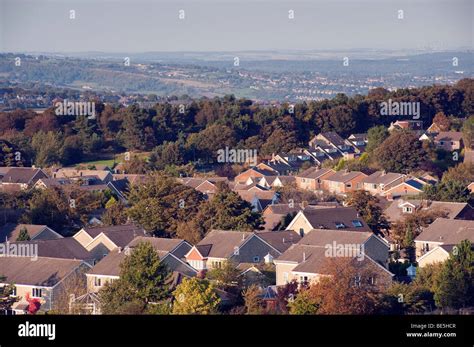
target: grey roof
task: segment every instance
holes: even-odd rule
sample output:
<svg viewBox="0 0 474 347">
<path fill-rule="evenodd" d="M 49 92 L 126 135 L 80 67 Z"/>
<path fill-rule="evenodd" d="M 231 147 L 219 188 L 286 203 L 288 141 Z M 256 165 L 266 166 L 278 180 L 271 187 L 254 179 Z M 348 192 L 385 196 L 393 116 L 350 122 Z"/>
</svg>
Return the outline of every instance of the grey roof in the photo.
<svg viewBox="0 0 474 347">
<path fill-rule="evenodd" d="M 435 138 L 436 141 L 460 141 L 462 138 L 462 132 L 448 131 L 446 132 L 441 132 L 436 135 Z"/>
<path fill-rule="evenodd" d="M 93 238 L 97 237 L 100 233 L 104 233 L 110 240 L 120 247 L 124 247 L 130 243 L 135 237 L 140 236 L 145 236 L 146 234 L 145 230 L 139 226 L 134 224 L 128 224 L 124 225 L 113 226 L 87 227 L 83 229 Z"/>
<path fill-rule="evenodd" d="M 443 211 L 447 212 L 446 218 L 453 219 L 459 216 L 462 211 L 466 210 L 472 210 L 472 207 L 468 203 L 452 202 L 433 201 L 411 200 L 407 200 L 399 199 L 391 202 L 384 212 L 387 217 L 390 221 L 394 222 L 403 218 L 407 214 L 402 211 L 400 204 L 407 203 L 413 204 L 417 210 L 420 208 L 424 210 Z"/>
<path fill-rule="evenodd" d="M 137 246 L 136 245 L 141 242 L 148 242 L 152 245 L 155 250 L 160 251 L 167 252 L 171 252 L 174 250 L 185 241 L 181 239 L 157 238 L 159 237 L 148 237 L 140 236 L 135 238 L 130 242 L 128 246 L 131 247 Z"/>
<path fill-rule="evenodd" d="M 272 231 L 268 232 L 263 232 L 257 233 L 257 235 L 281 253 L 287 250 L 292 244 L 296 243 L 301 240 L 301 236 L 297 233 L 293 231 Z"/>
<path fill-rule="evenodd" d="M 25 227 L 31 239 L 33 238 L 47 227 L 46 225 L 22 224 L 7 223 L 0 228 L 0 243 L 6 240 L 11 242 L 15 242 L 19 236 L 20 232 Z"/>
<path fill-rule="evenodd" d="M 327 132 L 319 134 L 333 144 L 337 146 L 341 146 L 346 145 L 344 139 L 335 132 Z"/>
<path fill-rule="evenodd" d="M 37 260 L 33 261 L 29 258 L 23 257 L 0 257 L 0 267 L 2 275 L 6 277 L 5 283 L 7 283 L 51 287 L 57 284 L 73 271 L 79 267 L 83 263 L 82 260 L 63 259 L 43 257 L 38 257 Z"/>
<path fill-rule="evenodd" d="M 423 231 L 414 241 L 427 242 L 437 242 L 445 244 L 457 244 L 466 239 L 474 243 L 474 221 L 470 220 L 461 220 L 438 218 L 426 228 Z"/>
<path fill-rule="evenodd" d="M 362 182 L 366 183 L 375 184 L 382 184 L 386 185 L 392 182 L 405 176 L 404 174 L 387 172 L 383 171 L 377 171 L 372 174 L 365 178 L 364 178 Z"/>
<path fill-rule="evenodd" d="M 316 167 L 312 167 L 308 169 L 297 175 L 297 177 L 308 178 L 312 179 L 316 179 L 330 172 L 334 172 L 333 171 L 332 169 L 324 168 L 320 169 Z"/>
<path fill-rule="evenodd" d="M 88 260 L 95 257 L 88 251 L 77 241 L 73 238 L 69 237 L 70 238 L 63 238 L 51 240 L 39 240 L 16 242 L 10 244 L 37 245 L 38 256 L 43 257 L 70 259 Z"/>
<path fill-rule="evenodd" d="M 315 229 L 339 229 L 335 226 L 340 223 L 345 224 L 343 230 L 364 231 L 371 231 L 363 219 L 358 214 L 355 208 L 351 207 L 335 207 L 330 208 L 323 208 L 319 209 L 307 208 L 302 212 L 311 225 Z M 354 225 L 354 221 L 358 221 L 363 226 L 359 227 Z"/>
<path fill-rule="evenodd" d="M 231 231 L 217 230 L 213 230 L 207 234 L 196 246 L 199 251 L 203 257 L 207 257 L 226 258 L 230 256 L 234 251 L 234 247 L 240 247 L 247 239 L 253 235 L 253 232 Z"/>
<path fill-rule="evenodd" d="M 350 171 L 340 170 L 342 171 L 338 171 L 326 178 L 325 179 L 325 180 L 335 182 L 339 182 L 344 183 L 349 181 L 359 176 L 360 175 L 362 175 L 367 176 L 363 173 L 358 171 Z"/>
<path fill-rule="evenodd" d="M 28 184 L 32 183 L 32 179 L 39 173 L 42 173 L 41 169 L 34 168 L 28 167 L 12 167 L 8 170 L 7 170 L 2 179 L 2 182 L 9 183 L 13 183 Z M 44 173 L 37 178 L 43 177 L 47 177 Z"/>
<path fill-rule="evenodd" d="M 340 244 L 362 244 L 375 234 L 371 232 L 361 232 L 349 231 L 335 230 L 319 229 L 315 229 L 305 235 L 298 243 L 303 245 L 324 246 L 330 244 L 334 241 Z"/>
</svg>

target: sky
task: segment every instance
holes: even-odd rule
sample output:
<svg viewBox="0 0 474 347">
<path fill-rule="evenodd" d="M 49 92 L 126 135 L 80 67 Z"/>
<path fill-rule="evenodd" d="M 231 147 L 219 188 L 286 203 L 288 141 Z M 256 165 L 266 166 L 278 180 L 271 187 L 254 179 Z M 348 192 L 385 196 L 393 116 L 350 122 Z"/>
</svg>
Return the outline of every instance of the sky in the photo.
<svg viewBox="0 0 474 347">
<path fill-rule="evenodd" d="M 438 50 L 473 49 L 474 23 L 474 0 L 238 0 L 31 0 L 0 0 L 0 52 L 132 52 L 228 51 L 305 50 L 346 50 L 363 49 L 386 50 L 413 50 L 434 49 Z M 179 19 L 179 10 L 184 10 L 185 19 Z M 294 11 L 294 19 L 288 19 L 290 9 Z M 75 10 L 75 19 L 70 19 L 70 10 Z M 403 10 L 403 19 L 398 18 L 399 10 Z"/>
</svg>

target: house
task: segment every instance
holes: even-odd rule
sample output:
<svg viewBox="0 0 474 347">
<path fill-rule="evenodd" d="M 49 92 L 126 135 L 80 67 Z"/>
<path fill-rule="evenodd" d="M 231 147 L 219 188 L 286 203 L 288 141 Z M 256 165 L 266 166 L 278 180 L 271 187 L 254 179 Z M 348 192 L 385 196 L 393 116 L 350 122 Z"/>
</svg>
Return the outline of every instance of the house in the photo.
<svg viewBox="0 0 474 347">
<path fill-rule="evenodd" d="M 420 179 L 412 177 L 412 178 L 406 180 L 386 190 L 382 194 L 383 197 L 384 195 L 387 199 L 391 200 L 406 196 L 414 196 L 418 195 L 423 192 L 423 187 L 428 184 L 428 183 Z"/>
<path fill-rule="evenodd" d="M 31 240 L 50 240 L 64 238 L 62 236 L 47 226 L 45 225 L 23 224 L 18 224 L 8 223 L 0 227 L 0 242 L 16 242 L 22 230 L 26 230 Z"/>
<path fill-rule="evenodd" d="M 390 126 L 388 127 L 388 131 L 391 132 L 395 130 L 408 130 L 413 131 L 419 134 L 423 131 L 423 123 L 422 121 L 414 120 L 398 120 L 394 122 L 391 122 Z"/>
<path fill-rule="evenodd" d="M 258 189 L 253 189 L 249 190 L 238 190 L 236 191 L 242 199 L 248 202 L 252 205 L 254 211 L 263 211 L 268 205 L 278 203 L 279 199 L 279 195 L 274 191 L 270 190 L 266 191 Z"/>
<path fill-rule="evenodd" d="M 286 163 L 280 162 L 276 160 L 275 159 L 275 155 L 272 155 L 272 159 L 271 160 L 267 160 L 256 165 L 256 168 L 263 171 L 270 172 L 270 176 L 275 175 L 287 175 L 294 170 L 293 169 L 293 168 Z"/>
<path fill-rule="evenodd" d="M 363 189 L 369 192 L 373 195 L 382 195 L 384 191 L 388 189 L 401 183 L 405 179 L 406 175 L 398 173 L 394 173 L 383 171 L 376 171 L 362 180 L 362 189 Z"/>
<path fill-rule="evenodd" d="M 258 185 L 269 189 L 276 188 L 280 188 L 295 183 L 295 176 L 289 176 L 281 175 L 279 176 L 265 176 L 261 178 L 258 182 Z"/>
<path fill-rule="evenodd" d="M 282 227 L 282 221 L 286 216 L 286 218 L 291 217 L 291 219 L 300 211 L 305 209 L 330 208 L 334 208 L 340 205 L 336 202 L 321 202 L 315 205 L 309 205 L 306 203 L 277 204 L 272 204 L 267 206 L 263 212 L 262 215 L 265 221 L 264 230 L 271 231 L 276 230 Z"/>
<path fill-rule="evenodd" d="M 352 171 L 342 170 L 336 172 L 321 179 L 324 189 L 331 193 L 338 194 L 345 194 L 362 188 L 363 184 L 363 180 L 368 176 L 360 171 Z"/>
<path fill-rule="evenodd" d="M 356 134 L 352 134 L 348 137 L 346 141 L 348 141 L 356 150 L 356 152 L 360 154 L 364 152 L 368 143 L 368 134 L 366 133 L 360 133 Z"/>
<path fill-rule="evenodd" d="M 434 222 L 427 227 L 416 237 L 415 241 L 417 261 L 418 261 L 420 268 L 431 263 L 442 262 L 448 258 L 451 250 L 463 240 L 468 240 L 474 243 L 474 220 L 461 220 L 442 218 L 437 218 Z"/>
<path fill-rule="evenodd" d="M 355 208 L 351 207 L 335 207 L 337 208 L 306 209 L 297 213 L 285 230 L 294 230 L 303 236 L 316 229 L 344 230 L 351 231 L 360 231 L 369 232 L 371 231 L 365 222 L 359 215 Z"/>
<path fill-rule="evenodd" d="M 299 148 L 286 153 L 283 152 L 276 155 L 274 153 L 271 160 L 267 162 L 267 165 L 277 170 L 280 175 L 287 175 L 292 172 L 298 171 L 304 163 L 312 163 L 312 156 L 305 151 L 305 149 Z"/>
<path fill-rule="evenodd" d="M 446 132 L 441 132 L 437 134 L 434 138 L 434 144 L 435 144 L 437 148 L 443 149 L 447 151 L 451 151 L 460 150 L 462 147 L 462 132 L 448 131 Z"/>
<path fill-rule="evenodd" d="M 182 184 L 187 185 L 185 186 L 191 187 L 200 192 L 204 194 L 206 198 L 211 199 L 218 190 L 217 182 L 222 182 L 227 183 L 228 179 L 225 177 L 200 178 L 199 177 L 193 178 L 195 177 L 187 177 L 180 180 Z"/>
<path fill-rule="evenodd" d="M 266 259 L 271 260 L 277 257 L 294 242 L 299 241 L 299 236 L 292 231 L 259 233 L 253 232 L 230 231 L 218 230 L 211 230 L 206 237 L 193 247 L 185 256 L 188 263 L 194 268 L 199 271 L 220 268 L 224 262 L 229 260 L 233 262 L 237 265 L 241 263 L 263 263 Z"/>
<path fill-rule="evenodd" d="M 249 177 L 254 178 L 261 178 L 265 176 L 269 176 L 278 175 L 279 173 L 275 170 L 264 169 L 260 169 L 256 167 L 247 170 L 241 173 L 235 177 L 234 181 L 237 183 L 245 183 L 248 179 Z"/>
<path fill-rule="evenodd" d="M 371 279 L 374 282 L 390 283 L 393 275 L 386 268 L 389 252 L 389 248 L 388 244 L 370 232 L 361 232 L 334 230 L 315 230 L 306 235 L 297 243 L 288 248 L 281 256 L 274 260 L 276 268 L 276 285 L 284 285 L 293 280 L 303 283 L 317 282 L 321 276 L 328 275 L 326 267 L 329 258 L 328 254 L 333 254 L 338 257 L 336 250 L 341 247 L 345 252 L 342 256 L 346 256 L 354 261 L 351 263 L 355 266 L 364 266 L 370 263 L 377 271 L 377 278 Z"/>
<path fill-rule="evenodd" d="M 134 224 L 125 224 L 127 225 L 109 226 L 85 227 L 72 236 L 77 241 L 88 251 L 94 254 L 94 256 L 106 256 L 110 251 L 125 247 L 134 239 L 138 236 L 146 236 L 145 230 L 139 226 Z"/>
<path fill-rule="evenodd" d="M 0 284 L 0 286 L 12 284 L 16 287 L 14 295 L 21 298 L 12 306 L 12 314 L 24 314 L 28 306 L 26 298 L 28 294 L 32 298 L 39 299 L 41 304 L 40 311 L 45 312 L 54 309 L 60 298 L 62 289 L 66 286 L 69 280 L 73 281 L 77 280 L 77 276 L 82 277 L 84 272 L 91 267 L 81 260 L 39 257 L 34 261 L 26 257 L 0 257 L 0 267 L 2 275 L 5 277 L 5 282 Z"/>
<path fill-rule="evenodd" d="M 437 134 L 441 132 L 442 130 L 440 126 L 434 122 L 428 127 L 429 128 L 425 131 L 429 134 Z"/>
<path fill-rule="evenodd" d="M 113 176 L 111 172 L 107 170 L 84 170 L 72 168 L 61 168 L 52 172 L 52 178 L 64 179 L 68 179 L 72 181 L 80 181 L 82 185 L 95 184 L 106 184 L 113 180 Z"/>
<path fill-rule="evenodd" d="M 158 254 L 161 261 L 167 265 L 169 271 L 173 273 L 173 281 L 177 281 L 176 285 L 181 281 L 182 277 L 194 277 L 198 272 L 187 264 L 184 257 L 192 247 L 187 241 L 179 239 L 173 239 L 149 237 L 140 236 L 135 238 L 124 248 L 120 247 L 112 251 L 99 262 L 89 271 L 86 273 L 87 279 L 87 284 L 88 292 L 98 292 L 106 283 L 114 280 L 120 278 L 120 265 L 126 256 L 130 254 L 137 245 L 142 242 L 149 242 Z"/>
<path fill-rule="evenodd" d="M 346 141 L 335 132 L 327 132 L 318 134 L 309 141 L 309 147 L 322 150 L 334 160 L 340 155 L 347 159 L 354 159 L 361 152 L 355 148 L 350 141 Z"/>
<path fill-rule="evenodd" d="M 298 188 L 313 191 L 323 191 L 323 180 L 334 174 L 335 172 L 334 170 L 325 168 L 320 169 L 316 167 L 312 167 L 295 176 L 296 178 L 296 185 Z"/>
<path fill-rule="evenodd" d="M 3 167 L 0 173 L 0 191 L 16 191 L 25 190 L 32 187 L 36 182 L 38 180 L 44 178 L 48 178 L 47 174 L 42 170 L 37 168 L 29 167 Z"/>
<path fill-rule="evenodd" d="M 445 218 L 451 219 L 474 220 L 474 209 L 467 203 L 435 201 L 421 200 L 410 200 L 398 199 L 390 203 L 384 212 L 388 220 L 393 223 L 402 220 L 404 217 L 417 211 L 425 210 L 445 212 L 446 214 Z"/>
</svg>

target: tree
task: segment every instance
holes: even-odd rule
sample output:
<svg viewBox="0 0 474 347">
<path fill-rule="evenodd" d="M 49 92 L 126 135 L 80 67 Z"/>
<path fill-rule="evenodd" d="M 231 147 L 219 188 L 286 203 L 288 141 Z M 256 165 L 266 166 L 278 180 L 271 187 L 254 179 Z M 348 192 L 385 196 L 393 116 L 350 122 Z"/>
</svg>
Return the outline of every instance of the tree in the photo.
<svg viewBox="0 0 474 347">
<path fill-rule="evenodd" d="M 128 219 L 125 205 L 120 201 L 115 201 L 112 203 L 109 201 L 106 206 L 106 210 L 102 216 L 101 220 L 104 225 L 121 225 L 126 223 Z"/>
<path fill-rule="evenodd" d="M 307 290 L 299 293 L 294 301 L 297 303 L 290 304 L 290 312 L 314 313 L 316 309 L 318 314 L 371 314 L 377 311 L 377 304 L 384 289 L 387 285 L 389 281 L 380 276 L 380 271 L 375 264 L 366 259 L 360 261 L 354 258 L 328 258 L 323 266 L 323 273 L 327 275 L 322 277 L 316 282 L 311 284 Z M 301 293 L 304 293 L 300 300 L 296 301 Z"/>
<path fill-rule="evenodd" d="M 132 249 L 130 255 L 127 255 L 120 265 L 120 279 L 107 283 L 100 291 L 100 297 L 102 312 L 105 314 L 118 314 L 123 313 L 123 304 L 132 305 L 128 308 L 133 308 L 132 313 L 138 311 L 143 312 L 150 304 L 164 301 L 169 298 L 170 293 L 169 282 L 169 272 L 166 265 L 161 262 L 158 254 L 149 242 L 140 242 L 137 246 Z"/>
<path fill-rule="evenodd" d="M 472 149 L 474 142 L 474 116 L 470 116 L 464 123 L 462 128 L 462 132 L 463 136 L 464 146 L 469 149 Z"/>
<path fill-rule="evenodd" d="M 61 154 L 62 143 L 59 134 L 51 131 L 46 133 L 41 131 L 34 134 L 32 138 L 31 143 L 33 149 L 36 153 L 35 161 L 36 165 L 41 167 L 50 166 L 56 164 L 60 162 Z"/>
<path fill-rule="evenodd" d="M 368 142 L 366 147 L 366 151 L 370 153 L 374 152 L 374 150 L 378 148 L 389 136 L 390 135 L 386 127 L 382 126 L 376 126 L 369 129 L 367 135 Z"/>
<path fill-rule="evenodd" d="M 29 241 L 31 239 L 26 228 L 27 227 L 22 227 L 20 230 L 19 234 L 16 240 L 17 241 Z"/>
<path fill-rule="evenodd" d="M 442 181 L 445 183 L 451 181 L 455 181 L 462 182 L 466 186 L 470 184 L 470 183 L 474 181 L 474 165 L 470 163 L 461 163 L 453 167 L 451 167 L 443 174 Z"/>
<path fill-rule="evenodd" d="M 155 235 L 160 236 L 166 235 L 170 236 L 176 233 L 178 223 L 187 220 L 192 219 L 198 210 L 200 202 L 204 200 L 203 195 L 199 192 L 190 187 L 180 184 L 173 178 L 160 174 L 152 174 L 144 184 L 134 185 L 133 184 L 128 195 L 128 200 L 131 206 L 127 212 L 129 217 L 140 224 L 149 232 Z"/>
<path fill-rule="evenodd" d="M 432 311 L 434 304 L 433 293 L 426 287 L 421 285 L 416 282 L 408 283 L 410 284 L 394 282 L 386 291 L 380 301 L 380 313 L 397 314 L 420 314 Z"/>
<path fill-rule="evenodd" d="M 474 252 L 470 241 L 465 240 L 453 248 L 448 259 L 443 265 L 440 272 L 436 278 L 435 285 L 435 293 L 434 297 L 437 306 L 443 308 L 451 307 L 456 309 L 474 305 Z"/>
<path fill-rule="evenodd" d="M 252 314 L 254 315 L 263 313 L 263 302 L 261 298 L 262 291 L 257 285 L 253 284 L 243 291 L 243 296 L 245 304 L 244 305 L 246 314 Z"/>
<path fill-rule="evenodd" d="M 237 264 L 229 260 L 222 263 L 221 267 L 215 268 L 210 270 L 206 275 L 210 280 L 215 281 L 216 285 L 226 290 L 231 287 L 237 286 L 238 288 L 241 284 L 242 278 L 240 275 L 241 272 L 237 269 Z"/>
<path fill-rule="evenodd" d="M 389 228 L 389 223 L 384 214 L 382 209 L 379 204 L 379 199 L 371 194 L 367 191 L 363 190 L 357 190 L 349 193 L 346 199 L 347 206 L 353 206 L 365 221 L 372 231 L 378 233 Z"/>
<path fill-rule="evenodd" d="M 438 112 L 434 117 L 433 119 L 433 123 L 437 125 L 439 127 L 441 131 L 449 131 L 451 124 L 451 123 L 448 117 L 442 112 Z"/>
<path fill-rule="evenodd" d="M 13 297 L 11 296 L 13 293 L 15 288 L 14 285 L 3 285 L 5 286 L 0 286 L 0 311 L 9 310 L 13 304 L 13 303 L 17 301 L 18 299 L 17 297 Z M 0 275 L 0 282 L 2 283 L 6 283 L 6 277 Z"/>
<path fill-rule="evenodd" d="M 466 184 L 460 181 L 450 180 L 448 181 L 443 181 L 434 185 L 428 185 L 424 187 L 423 192 L 424 197 L 429 200 L 441 201 L 456 202 L 467 202 L 471 200 L 471 194 Z"/>
<path fill-rule="evenodd" d="M 307 288 L 299 291 L 295 298 L 288 303 L 289 311 L 290 314 L 301 315 L 317 314 L 320 304 L 321 297 L 313 293 L 311 288 Z"/>
<path fill-rule="evenodd" d="M 427 153 L 416 135 L 409 131 L 395 131 L 381 144 L 375 152 L 376 158 L 378 162 L 384 170 L 393 172 L 404 173 L 408 173 L 417 169 L 427 160 Z"/>
<path fill-rule="evenodd" d="M 177 286 L 173 293 L 174 298 L 173 309 L 173 314 L 213 314 L 217 313 L 220 300 L 212 283 L 206 280 L 200 279 L 195 277 L 191 278 L 185 278 L 182 283 Z"/>
</svg>

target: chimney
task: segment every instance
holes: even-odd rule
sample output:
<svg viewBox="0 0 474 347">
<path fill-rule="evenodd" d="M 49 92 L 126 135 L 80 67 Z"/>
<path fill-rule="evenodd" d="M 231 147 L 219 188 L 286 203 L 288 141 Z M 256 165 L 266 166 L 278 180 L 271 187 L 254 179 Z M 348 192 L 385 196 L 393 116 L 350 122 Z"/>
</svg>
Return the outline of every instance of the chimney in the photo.
<svg viewBox="0 0 474 347">
<path fill-rule="evenodd" d="M 242 241 L 246 240 L 245 239 L 245 234 L 242 234 Z"/>
<path fill-rule="evenodd" d="M 306 260 L 306 256 L 304 251 L 303 253 L 303 262 L 307 261 Z"/>
<path fill-rule="evenodd" d="M 118 247 L 118 253 L 121 253 L 122 251 L 122 247 Z"/>
<path fill-rule="evenodd" d="M 283 245 L 285 242 L 285 238 L 282 239 Z"/>
</svg>

